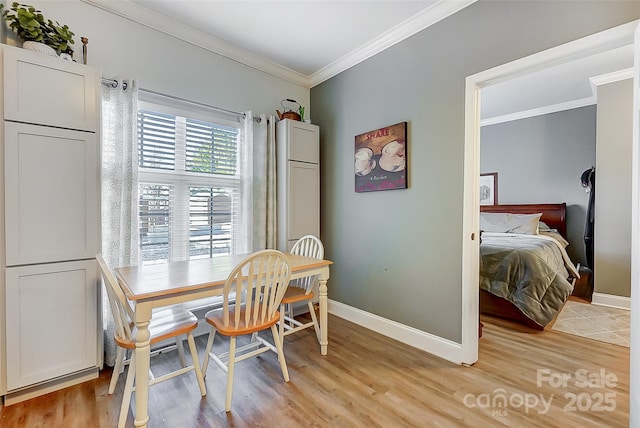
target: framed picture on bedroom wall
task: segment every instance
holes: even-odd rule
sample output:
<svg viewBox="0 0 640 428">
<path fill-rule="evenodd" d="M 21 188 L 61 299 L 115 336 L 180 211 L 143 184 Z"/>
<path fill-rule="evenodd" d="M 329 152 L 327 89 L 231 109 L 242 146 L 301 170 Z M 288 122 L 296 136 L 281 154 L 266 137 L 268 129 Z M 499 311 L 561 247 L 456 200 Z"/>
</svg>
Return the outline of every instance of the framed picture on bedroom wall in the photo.
<svg viewBox="0 0 640 428">
<path fill-rule="evenodd" d="M 498 172 L 492 173 L 486 173 L 480 174 L 480 205 L 497 205 L 498 201 L 497 193 L 498 191 Z"/>
<path fill-rule="evenodd" d="M 407 135 L 407 122 L 402 122 L 360 134 L 355 137 L 355 155 L 354 159 L 355 187 L 355 192 L 366 192 L 386 190 L 407 189 L 407 159 L 406 155 Z"/>
</svg>

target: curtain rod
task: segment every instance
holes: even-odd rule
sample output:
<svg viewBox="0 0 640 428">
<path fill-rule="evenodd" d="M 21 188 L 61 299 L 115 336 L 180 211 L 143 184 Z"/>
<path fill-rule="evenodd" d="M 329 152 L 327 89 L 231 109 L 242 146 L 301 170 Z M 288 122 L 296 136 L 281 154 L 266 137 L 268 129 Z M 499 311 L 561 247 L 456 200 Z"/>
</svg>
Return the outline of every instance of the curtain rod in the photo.
<svg viewBox="0 0 640 428">
<path fill-rule="evenodd" d="M 220 112 L 239 116 L 246 119 L 246 113 L 238 112 L 222 108 L 177 97 L 142 88 L 140 90 L 150 94 L 166 97 L 175 100 L 215 110 Z M 109 86 L 116 89 L 119 83 L 116 79 L 111 79 L 102 77 L 102 84 Z M 128 89 L 127 88 L 127 82 L 123 80 L 122 85 L 124 90 Z M 262 122 L 260 117 L 255 117 L 252 119 L 258 123 Z"/>
</svg>

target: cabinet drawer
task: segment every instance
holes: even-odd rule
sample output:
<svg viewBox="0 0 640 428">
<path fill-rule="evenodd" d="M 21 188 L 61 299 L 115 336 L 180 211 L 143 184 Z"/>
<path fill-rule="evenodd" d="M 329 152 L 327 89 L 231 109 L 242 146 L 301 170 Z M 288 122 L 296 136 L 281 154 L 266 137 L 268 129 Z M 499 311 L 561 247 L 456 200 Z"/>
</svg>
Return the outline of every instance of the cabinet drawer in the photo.
<svg viewBox="0 0 640 428">
<path fill-rule="evenodd" d="M 7 390 L 11 391 L 98 365 L 98 280 L 95 260 L 6 268 L 6 356 Z"/>
<path fill-rule="evenodd" d="M 98 70 L 81 64 L 75 63 L 13 47 L 3 46 L 4 94 L 4 118 L 7 120 L 97 132 L 99 124 L 98 118 L 100 97 L 98 92 L 100 76 Z"/>
<path fill-rule="evenodd" d="M 96 134 L 85 132 L 6 122 L 5 127 L 5 214 L 6 262 L 7 266 L 91 258 L 98 252 L 99 199 L 98 156 Z"/>
</svg>

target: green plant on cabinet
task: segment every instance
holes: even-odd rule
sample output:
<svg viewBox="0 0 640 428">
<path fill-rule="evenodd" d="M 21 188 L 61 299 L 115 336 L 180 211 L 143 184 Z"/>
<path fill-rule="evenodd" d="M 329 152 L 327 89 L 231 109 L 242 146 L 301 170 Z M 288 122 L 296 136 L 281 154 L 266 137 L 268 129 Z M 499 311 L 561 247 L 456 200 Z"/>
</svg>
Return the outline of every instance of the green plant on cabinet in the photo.
<svg viewBox="0 0 640 428">
<path fill-rule="evenodd" d="M 29 5 L 14 2 L 9 9 L 2 12 L 2 18 L 9 23 L 9 27 L 14 31 L 21 40 L 26 41 L 41 42 L 54 49 L 59 54 L 63 52 L 73 52 L 69 44 L 74 44 L 74 34 L 67 25 L 63 25 L 56 21 L 45 19 L 44 15 L 40 11 Z"/>
</svg>

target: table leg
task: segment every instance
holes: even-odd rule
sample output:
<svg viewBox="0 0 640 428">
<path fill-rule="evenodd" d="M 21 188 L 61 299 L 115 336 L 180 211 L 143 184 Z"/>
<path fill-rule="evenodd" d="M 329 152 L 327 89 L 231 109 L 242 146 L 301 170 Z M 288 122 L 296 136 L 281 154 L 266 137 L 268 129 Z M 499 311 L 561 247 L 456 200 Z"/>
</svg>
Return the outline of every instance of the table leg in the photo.
<svg viewBox="0 0 640 428">
<path fill-rule="evenodd" d="M 319 285 L 319 305 L 320 327 L 321 337 L 320 341 L 321 349 L 321 355 L 327 355 L 328 341 L 328 319 L 327 296 L 327 279 L 320 278 Z"/>
<path fill-rule="evenodd" d="M 137 427 L 147 427 L 149 419 L 148 412 L 148 399 L 149 379 L 150 357 L 150 334 L 148 327 L 150 322 L 151 314 L 150 309 L 146 310 L 136 307 L 136 325 L 137 329 L 135 354 L 136 358 L 136 364 L 135 391 L 136 405 L 134 425 Z"/>
</svg>

